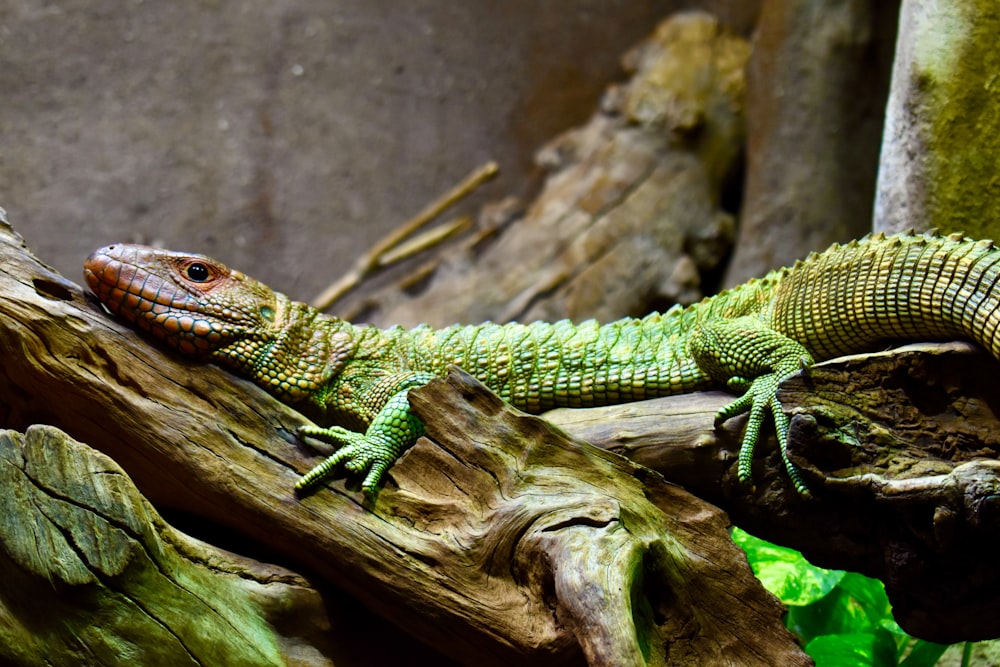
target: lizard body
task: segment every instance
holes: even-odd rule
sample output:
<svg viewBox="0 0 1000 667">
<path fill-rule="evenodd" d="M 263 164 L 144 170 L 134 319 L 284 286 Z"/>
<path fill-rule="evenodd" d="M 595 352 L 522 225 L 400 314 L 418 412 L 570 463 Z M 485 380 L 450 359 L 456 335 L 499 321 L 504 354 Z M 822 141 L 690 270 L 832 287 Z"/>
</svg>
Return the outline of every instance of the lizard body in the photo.
<svg viewBox="0 0 1000 667">
<path fill-rule="evenodd" d="M 748 480 L 753 450 L 768 412 L 774 418 L 785 467 L 799 492 L 809 492 L 784 450 L 789 422 L 775 396 L 780 381 L 814 361 L 869 350 L 893 341 L 971 339 L 1000 358 L 1000 293 L 1000 251 L 989 241 L 911 234 L 887 237 L 875 235 L 814 254 L 796 264 L 681 309 L 599 325 L 593 321 L 519 324 L 381 329 L 356 325 L 321 313 L 207 257 L 119 244 L 96 250 L 84 265 L 86 283 L 112 313 L 186 354 L 212 360 L 252 380 L 291 406 L 309 403 L 325 427 L 302 427 L 299 432 L 338 442 L 343 446 L 295 484 L 300 491 L 321 482 L 338 464 L 365 475 L 363 489 L 371 493 L 393 461 L 423 433 L 423 425 L 409 409 L 407 391 L 445 373 L 448 365 L 459 365 L 512 404 L 531 413 L 555 407 L 589 407 L 688 392 L 723 385 L 743 395 L 720 411 L 717 421 L 750 411 L 738 462 L 739 479 Z"/>
</svg>

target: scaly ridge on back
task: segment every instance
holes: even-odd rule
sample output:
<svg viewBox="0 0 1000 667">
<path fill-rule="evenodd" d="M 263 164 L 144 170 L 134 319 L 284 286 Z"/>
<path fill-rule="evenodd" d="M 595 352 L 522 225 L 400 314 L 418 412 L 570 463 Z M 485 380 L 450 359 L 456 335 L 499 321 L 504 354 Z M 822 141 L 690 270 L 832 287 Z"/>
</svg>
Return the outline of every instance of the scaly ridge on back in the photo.
<svg viewBox="0 0 1000 667">
<path fill-rule="evenodd" d="M 450 364 L 458 365 L 488 385 L 504 399 L 529 412 L 537 412 L 555 407 L 592 407 L 690 391 L 708 386 L 709 379 L 683 351 L 683 328 L 689 323 L 682 318 L 656 314 L 642 319 L 625 319 L 603 325 L 590 321 L 575 325 L 566 320 L 554 323 L 536 322 L 528 325 L 487 323 L 476 326 L 455 326 L 440 330 L 422 326 L 409 331 L 394 330 L 392 335 L 408 367 L 442 375 Z"/>
<path fill-rule="evenodd" d="M 970 339 L 980 344 L 996 356 L 1000 355 L 996 334 L 999 303 L 997 284 L 1000 279 L 1000 254 L 991 242 L 979 242 L 957 236 L 900 235 L 886 238 L 868 237 L 854 245 L 836 246 L 794 268 L 775 290 L 767 323 L 776 330 L 802 343 L 818 360 L 870 349 L 896 341 Z"/>
</svg>

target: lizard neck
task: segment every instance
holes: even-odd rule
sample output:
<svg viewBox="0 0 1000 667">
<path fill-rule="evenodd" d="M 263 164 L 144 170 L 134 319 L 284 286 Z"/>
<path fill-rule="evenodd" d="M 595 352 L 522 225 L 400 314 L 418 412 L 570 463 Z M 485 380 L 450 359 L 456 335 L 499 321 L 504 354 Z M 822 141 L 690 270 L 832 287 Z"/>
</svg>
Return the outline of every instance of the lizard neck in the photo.
<svg viewBox="0 0 1000 667">
<path fill-rule="evenodd" d="M 284 402 L 295 403 L 315 397 L 325 389 L 354 355 L 364 328 L 355 326 L 340 319 L 325 315 L 303 303 L 293 301 L 278 293 L 270 326 L 257 329 L 212 352 L 212 359 L 250 379 Z"/>
</svg>

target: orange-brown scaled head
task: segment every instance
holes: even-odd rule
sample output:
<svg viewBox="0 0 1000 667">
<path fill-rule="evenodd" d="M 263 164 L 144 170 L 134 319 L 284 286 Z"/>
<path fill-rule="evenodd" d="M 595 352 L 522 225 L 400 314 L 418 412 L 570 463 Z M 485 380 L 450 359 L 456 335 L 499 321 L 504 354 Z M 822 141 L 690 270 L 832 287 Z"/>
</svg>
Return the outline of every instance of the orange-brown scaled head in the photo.
<svg viewBox="0 0 1000 667">
<path fill-rule="evenodd" d="M 128 244 L 115 244 L 98 249 L 89 256 L 84 265 L 84 277 L 89 288 L 113 314 L 152 334 L 185 354 L 200 356 L 211 354 L 236 341 L 257 338 L 271 329 L 279 303 L 275 293 L 262 284 L 205 256 L 181 253 Z"/>
</svg>

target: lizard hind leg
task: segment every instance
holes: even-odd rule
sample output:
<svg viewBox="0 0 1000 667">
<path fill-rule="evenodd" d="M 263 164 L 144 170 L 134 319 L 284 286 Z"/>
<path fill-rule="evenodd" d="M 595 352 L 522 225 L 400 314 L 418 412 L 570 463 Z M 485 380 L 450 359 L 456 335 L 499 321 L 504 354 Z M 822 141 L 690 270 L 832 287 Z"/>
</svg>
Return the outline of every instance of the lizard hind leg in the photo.
<svg viewBox="0 0 1000 667">
<path fill-rule="evenodd" d="M 704 372 L 733 391 L 743 391 L 742 395 L 718 411 L 715 421 L 717 425 L 737 415 L 748 412 L 749 416 L 738 455 L 737 474 L 742 484 L 750 481 L 753 455 L 769 412 L 774 422 L 782 461 L 794 487 L 803 496 L 811 495 L 798 469 L 789 458 L 787 450 L 789 420 L 776 396 L 778 387 L 783 380 L 813 363 L 812 355 L 801 344 L 767 326 L 755 315 L 727 320 L 718 320 L 700 325 L 691 333 L 690 349 L 695 361 Z"/>
</svg>

